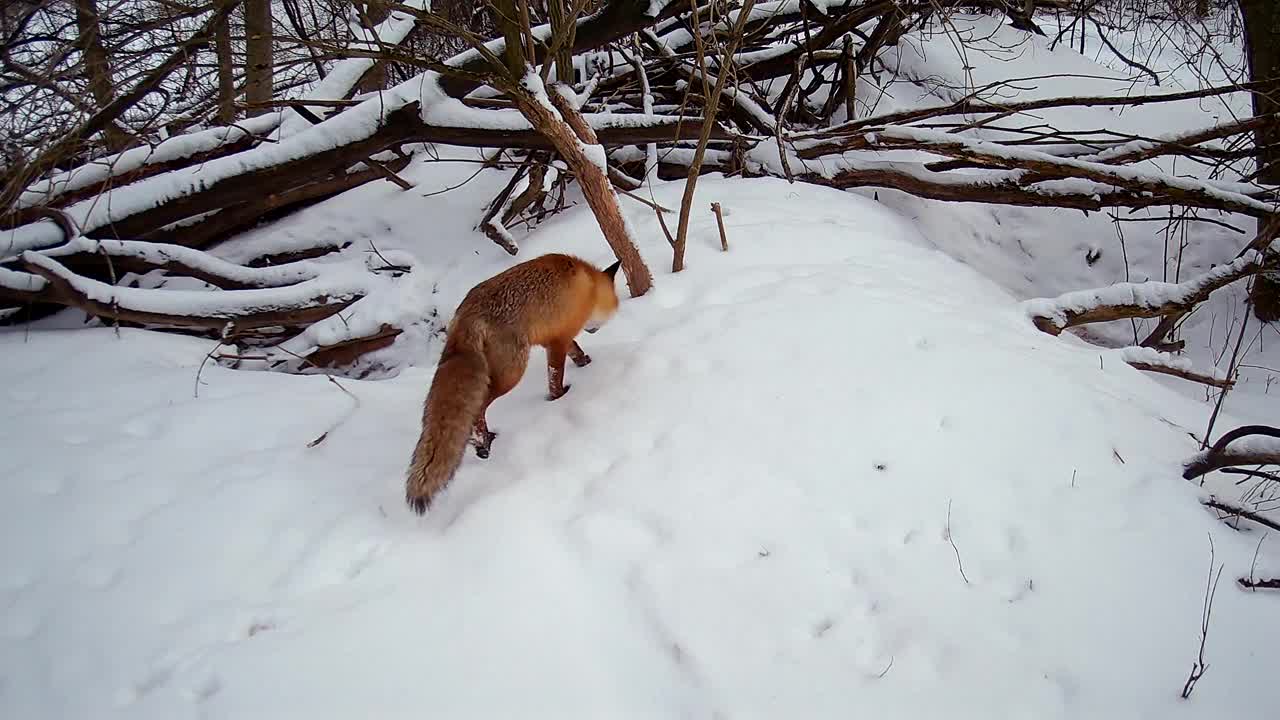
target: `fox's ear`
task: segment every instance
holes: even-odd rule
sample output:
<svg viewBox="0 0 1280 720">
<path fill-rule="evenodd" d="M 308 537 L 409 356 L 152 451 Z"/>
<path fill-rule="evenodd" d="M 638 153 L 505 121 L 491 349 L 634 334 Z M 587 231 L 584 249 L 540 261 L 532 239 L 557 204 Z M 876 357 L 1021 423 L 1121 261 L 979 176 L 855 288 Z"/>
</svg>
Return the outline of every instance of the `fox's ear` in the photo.
<svg viewBox="0 0 1280 720">
<path fill-rule="evenodd" d="M 618 261 L 613 264 L 603 271 L 611 280 L 614 279 L 620 266 L 620 261 Z"/>
</svg>

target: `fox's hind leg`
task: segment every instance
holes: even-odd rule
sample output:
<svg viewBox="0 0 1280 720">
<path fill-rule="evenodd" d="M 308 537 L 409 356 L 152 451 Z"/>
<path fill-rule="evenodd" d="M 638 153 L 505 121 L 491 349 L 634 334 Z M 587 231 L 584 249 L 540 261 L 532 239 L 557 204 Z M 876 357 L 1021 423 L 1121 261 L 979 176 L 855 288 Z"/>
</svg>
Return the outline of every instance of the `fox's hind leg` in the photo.
<svg viewBox="0 0 1280 720">
<path fill-rule="evenodd" d="M 501 342 L 496 342 L 490 347 L 488 357 L 491 374 L 488 396 L 474 422 L 470 442 L 475 448 L 477 456 L 483 459 L 489 457 L 492 443 L 498 434 L 489 430 L 487 423 L 487 409 L 495 400 L 511 391 L 519 382 L 527 365 L 529 350 L 528 344 L 513 338 L 500 338 Z"/>
<path fill-rule="evenodd" d="M 475 447 L 476 455 L 482 459 L 488 459 L 493 440 L 497 437 L 497 433 L 488 430 L 486 414 L 488 405 L 491 399 L 484 404 L 485 405 L 475 422 L 472 431 L 471 443 Z"/>
<path fill-rule="evenodd" d="M 591 362 L 591 357 L 585 353 L 576 341 L 572 341 L 567 352 L 569 357 L 577 367 L 583 367 Z"/>
</svg>

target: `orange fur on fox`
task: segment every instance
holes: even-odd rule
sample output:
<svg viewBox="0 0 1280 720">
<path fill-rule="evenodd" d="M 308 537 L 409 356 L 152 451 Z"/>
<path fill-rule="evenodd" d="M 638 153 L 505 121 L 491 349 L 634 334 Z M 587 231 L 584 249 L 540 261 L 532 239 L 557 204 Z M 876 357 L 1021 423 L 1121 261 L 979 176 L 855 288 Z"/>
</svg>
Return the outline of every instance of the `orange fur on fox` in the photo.
<svg viewBox="0 0 1280 720">
<path fill-rule="evenodd" d="M 464 298 L 448 328 L 445 346 L 425 402 L 421 434 L 413 454 L 406 484 L 406 501 L 415 512 L 423 514 L 434 496 L 450 481 L 461 461 L 469 435 L 480 457 L 487 458 L 494 434 L 487 429 L 486 410 L 493 401 L 510 391 L 520 380 L 526 368 L 531 345 L 545 347 L 548 361 L 548 398 L 554 401 L 570 388 L 562 382 L 566 354 L 580 367 L 591 361 L 574 339 L 587 326 L 598 326 L 614 314 L 619 303 L 614 283 L 618 262 L 603 271 L 577 257 L 553 253 L 523 262 L 475 286 Z"/>
</svg>

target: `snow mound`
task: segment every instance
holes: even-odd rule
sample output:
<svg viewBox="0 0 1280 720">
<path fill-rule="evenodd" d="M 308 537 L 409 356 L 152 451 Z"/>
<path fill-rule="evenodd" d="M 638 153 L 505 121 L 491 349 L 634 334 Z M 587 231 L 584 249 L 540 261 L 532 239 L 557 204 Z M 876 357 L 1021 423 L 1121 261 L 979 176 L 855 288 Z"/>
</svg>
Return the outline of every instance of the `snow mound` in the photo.
<svg viewBox="0 0 1280 720">
<path fill-rule="evenodd" d="M 207 342 L 121 330 L 0 334 L 4 376 L 0 567 L 0 714 L 9 717 L 677 717 L 929 718 L 1230 717 L 1259 707 L 1280 657 L 1273 598 L 1241 593 L 1229 579 L 1249 572 L 1257 537 L 1217 523 L 1178 474 L 1204 419 L 1203 408 L 1124 364 L 1122 355 L 1036 332 L 1012 296 L 924 243 L 910 224 L 869 200 L 808 185 L 702 179 L 685 273 L 659 275 L 657 288 L 581 343 L 595 362 L 568 370 L 569 394 L 548 404 L 537 351 L 522 385 L 491 408 L 490 426 L 501 433 L 487 462 L 468 454 L 453 484 L 423 520 L 403 507 L 402 483 L 432 367 L 414 368 L 383 382 L 342 381 L 360 405 L 324 379 L 204 368 L 193 396 Z M 608 255 L 589 213 L 578 208 L 522 240 L 522 257 L 567 250 L 603 263 Z M 1210 535 L 1225 569 L 1206 653 L 1211 668 L 1188 703 L 1177 698 L 1196 652 Z M 449 310 L 468 286 L 510 263 L 501 250 L 481 239 L 449 262 L 438 302 Z M 623 201 L 655 271 L 670 262 L 651 210 Z M 723 205 L 731 251 L 721 253 L 710 201 Z M 655 199 L 676 208 L 681 187 L 664 185 Z"/>
</svg>

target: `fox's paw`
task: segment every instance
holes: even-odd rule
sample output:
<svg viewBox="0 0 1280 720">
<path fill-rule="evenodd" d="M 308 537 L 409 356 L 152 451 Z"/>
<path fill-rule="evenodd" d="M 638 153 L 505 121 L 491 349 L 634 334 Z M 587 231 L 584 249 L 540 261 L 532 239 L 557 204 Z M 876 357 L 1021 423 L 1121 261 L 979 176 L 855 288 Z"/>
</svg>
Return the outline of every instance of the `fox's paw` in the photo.
<svg viewBox="0 0 1280 720">
<path fill-rule="evenodd" d="M 571 359 L 577 367 L 584 367 L 589 364 L 590 364 L 592 360 L 590 356 L 584 353 L 579 356 Z"/>
<path fill-rule="evenodd" d="M 490 455 L 491 446 L 498 433 L 490 431 L 486 431 L 483 436 L 478 436 L 474 435 L 471 441 L 477 456 L 482 459 L 487 459 Z"/>
<path fill-rule="evenodd" d="M 554 401 L 564 396 L 569 390 L 571 386 L 566 383 L 562 387 L 558 393 L 553 391 L 549 393 L 547 397 L 548 401 Z"/>
</svg>

